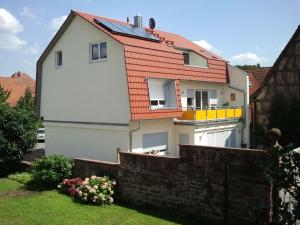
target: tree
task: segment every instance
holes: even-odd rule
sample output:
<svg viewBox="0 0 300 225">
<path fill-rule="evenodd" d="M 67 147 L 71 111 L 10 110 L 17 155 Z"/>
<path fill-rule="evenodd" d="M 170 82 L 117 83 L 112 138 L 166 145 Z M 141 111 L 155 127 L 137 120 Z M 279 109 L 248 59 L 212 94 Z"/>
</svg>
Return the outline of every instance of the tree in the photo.
<svg viewBox="0 0 300 225">
<path fill-rule="evenodd" d="M 27 88 L 25 91 L 23 96 L 21 96 L 17 103 L 16 107 L 21 108 L 19 109 L 23 109 L 27 111 L 34 112 L 35 108 L 35 101 L 31 91 L 30 88 Z"/>
<path fill-rule="evenodd" d="M 38 126 L 38 118 L 32 113 L 22 109 L 12 107 L 7 104 L 0 104 L 0 159 L 5 163 L 19 160 L 23 158 L 25 153 L 31 152 L 34 149 L 37 142 L 37 137 L 36 133 Z"/>
<path fill-rule="evenodd" d="M 2 104 L 6 102 L 6 101 L 9 97 L 11 93 L 11 91 L 5 90 L 1 85 L 0 83 L 0 104 Z"/>
<path fill-rule="evenodd" d="M 246 65 L 248 64 L 242 65 L 236 65 L 236 67 L 242 70 L 253 69 L 257 68 L 261 68 L 260 64 L 259 63 L 255 65 Z"/>
</svg>

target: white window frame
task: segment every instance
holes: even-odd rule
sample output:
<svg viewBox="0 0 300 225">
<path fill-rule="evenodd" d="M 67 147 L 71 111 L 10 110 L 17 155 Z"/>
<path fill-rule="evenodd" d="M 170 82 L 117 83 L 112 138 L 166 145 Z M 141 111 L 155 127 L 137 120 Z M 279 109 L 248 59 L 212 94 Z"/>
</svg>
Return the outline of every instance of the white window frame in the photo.
<svg viewBox="0 0 300 225">
<path fill-rule="evenodd" d="M 100 62 L 103 61 L 107 61 L 108 59 L 108 42 L 105 40 L 99 40 L 101 41 L 97 41 L 89 43 L 89 59 L 90 63 Z M 97 44 L 98 46 L 98 51 L 99 57 L 98 59 L 94 59 L 93 61 L 92 56 L 92 46 L 94 45 Z M 101 58 L 101 51 L 100 47 L 101 43 L 106 43 L 106 58 Z"/>
<path fill-rule="evenodd" d="M 176 104 L 176 106 L 172 107 L 173 106 L 168 106 L 169 97 L 170 94 L 168 90 L 167 89 L 165 99 L 161 98 L 151 98 L 150 94 L 149 83 L 149 79 L 147 83 L 148 83 L 149 96 L 150 104 L 150 108 L 151 110 L 164 109 L 176 109 L 178 106 L 177 102 L 176 87 L 176 80 L 172 79 L 158 78 L 149 78 L 152 79 L 159 79 L 169 81 L 172 83 L 173 83 L 175 92 Z M 158 105 L 151 105 L 151 101 L 158 101 Z M 165 101 L 165 104 L 160 104 L 159 101 Z"/>
<path fill-rule="evenodd" d="M 57 50 L 59 51 L 55 51 L 55 68 L 58 69 L 62 68 L 63 64 L 63 54 L 62 50 Z M 62 64 L 60 65 L 58 65 L 58 54 L 61 53 L 61 55 L 62 61 L 61 59 Z"/>
<path fill-rule="evenodd" d="M 218 90 L 216 89 L 193 89 L 188 88 L 187 92 L 186 90 L 186 94 L 188 91 L 188 90 L 189 90 L 193 90 L 194 96 L 193 94 L 192 103 L 193 103 L 192 108 L 195 109 L 196 109 L 196 91 L 201 91 L 201 97 L 202 95 L 202 91 L 207 91 L 208 93 L 208 99 L 209 109 L 212 109 L 212 107 L 217 107 L 219 103 L 219 102 Z M 216 93 L 217 104 L 211 104 L 211 95 L 212 91 L 215 91 Z M 203 109 L 202 102 L 201 103 L 201 110 Z M 191 107 L 189 106 L 187 105 L 187 107 Z M 200 110 L 199 108 L 198 110 Z M 188 97 L 187 98 L 188 100 Z"/>
</svg>

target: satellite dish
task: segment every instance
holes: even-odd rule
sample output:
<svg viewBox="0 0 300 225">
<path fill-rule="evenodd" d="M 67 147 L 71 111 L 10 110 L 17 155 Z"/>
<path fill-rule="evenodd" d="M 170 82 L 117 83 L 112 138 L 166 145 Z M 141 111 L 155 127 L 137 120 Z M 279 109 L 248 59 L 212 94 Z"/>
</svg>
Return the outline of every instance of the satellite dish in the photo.
<svg viewBox="0 0 300 225">
<path fill-rule="evenodd" d="M 154 19 L 152 18 L 150 18 L 149 21 L 149 25 L 150 29 L 154 30 L 152 29 L 154 29 L 156 24 Z"/>
</svg>

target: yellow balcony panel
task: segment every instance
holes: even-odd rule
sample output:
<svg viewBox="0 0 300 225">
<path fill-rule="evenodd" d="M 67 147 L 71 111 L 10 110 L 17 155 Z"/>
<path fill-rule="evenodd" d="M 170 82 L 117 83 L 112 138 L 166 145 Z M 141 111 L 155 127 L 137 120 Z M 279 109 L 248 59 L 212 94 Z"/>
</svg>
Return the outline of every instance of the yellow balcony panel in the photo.
<svg viewBox="0 0 300 225">
<path fill-rule="evenodd" d="M 185 120 L 195 120 L 195 111 L 184 111 L 183 114 L 182 119 Z"/>
<path fill-rule="evenodd" d="M 217 115 L 216 111 L 218 110 L 206 110 L 207 112 L 207 120 L 213 120 L 217 119 Z"/>
<path fill-rule="evenodd" d="M 220 109 L 216 110 L 217 112 L 217 119 L 225 119 L 226 117 L 226 110 L 224 109 Z"/>
<path fill-rule="evenodd" d="M 235 109 L 235 117 L 237 118 L 241 118 L 243 113 L 242 112 L 242 108 L 239 108 Z"/>
<path fill-rule="evenodd" d="M 196 120 L 200 121 L 208 119 L 206 117 L 206 110 L 196 110 Z"/>
<path fill-rule="evenodd" d="M 226 110 L 226 118 L 234 118 L 235 116 L 235 109 L 229 109 L 231 108 L 227 109 Z"/>
</svg>

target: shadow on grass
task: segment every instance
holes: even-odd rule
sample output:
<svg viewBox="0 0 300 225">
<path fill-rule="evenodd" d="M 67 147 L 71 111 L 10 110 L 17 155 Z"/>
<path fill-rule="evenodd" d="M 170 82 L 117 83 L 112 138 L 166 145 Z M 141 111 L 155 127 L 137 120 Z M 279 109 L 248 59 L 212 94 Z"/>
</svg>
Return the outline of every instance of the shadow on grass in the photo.
<svg viewBox="0 0 300 225">
<path fill-rule="evenodd" d="M 178 215 L 180 214 L 174 211 L 172 214 L 170 211 L 167 211 L 159 209 L 149 206 L 142 206 L 140 207 L 124 202 L 119 201 L 114 204 L 121 207 L 125 207 L 131 209 L 132 209 L 142 214 L 148 215 L 168 221 L 184 225 L 217 225 L 211 222 L 210 222 L 203 218 L 196 218 L 195 216 L 189 215 Z"/>
</svg>

